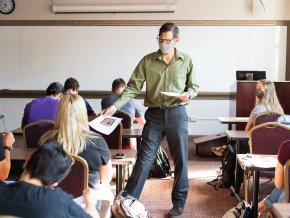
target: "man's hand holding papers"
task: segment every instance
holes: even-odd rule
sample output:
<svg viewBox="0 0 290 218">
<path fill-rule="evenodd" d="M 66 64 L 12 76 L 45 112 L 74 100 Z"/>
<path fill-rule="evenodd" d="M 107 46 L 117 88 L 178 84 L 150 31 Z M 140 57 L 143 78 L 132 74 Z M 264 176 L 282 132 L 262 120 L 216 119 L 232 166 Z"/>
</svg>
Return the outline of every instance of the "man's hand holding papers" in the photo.
<svg viewBox="0 0 290 218">
<path fill-rule="evenodd" d="M 89 122 L 90 127 L 91 127 L 97 131 L 102 133 L 108 135 L 115 129 L 120 122 L 121 122 L 122 118 L 119 118 L 111 116 L 106 116 L 102 115 Z"/>
</svg>

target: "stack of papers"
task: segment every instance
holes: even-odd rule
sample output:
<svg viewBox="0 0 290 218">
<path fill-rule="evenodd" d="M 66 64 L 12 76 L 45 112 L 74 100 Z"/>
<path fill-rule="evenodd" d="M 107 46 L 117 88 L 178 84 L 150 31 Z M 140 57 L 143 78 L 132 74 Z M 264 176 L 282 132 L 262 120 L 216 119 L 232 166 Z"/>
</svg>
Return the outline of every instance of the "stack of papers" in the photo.
<svg viewBox="0 0 290 218">
<path fill-rule="evenodd" d="M 89 122 L 90 127 L 91 127 L 97 131 L 104 134 L 109 135 L 118 125 L 121 122 L 122 118 L 119 118 L 111 116 L 104 116 L 102 115 Z"/>
<path fill-rule="evenodd" d="M 175 97 L 178 97 L 182 95 L 180 93 L 170 92 L 159 92 L 162 93 L 164 95 Z"/>
<path fill-rule="evenodd" d="M 277 158 L 276 158 L 272 156 L 263 156 L 255 155 L 251 155 L 250 159 L 249 156 L 247 159 L 253 166 L 261 168 L 272 168 L 277 166 Z"/>
</svg>

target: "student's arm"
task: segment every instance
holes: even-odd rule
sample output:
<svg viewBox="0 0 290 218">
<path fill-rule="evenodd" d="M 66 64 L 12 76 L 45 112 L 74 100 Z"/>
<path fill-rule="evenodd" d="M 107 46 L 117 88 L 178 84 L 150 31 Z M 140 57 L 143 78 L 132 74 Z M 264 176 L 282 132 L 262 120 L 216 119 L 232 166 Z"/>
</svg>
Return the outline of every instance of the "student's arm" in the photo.
<svg viewBox="0 0 290 218">
<path fill-rule="evenodd" d="M 105 183 L 109 183 L 111 181 L 113 173 L 111 161 L 110 159 L 106 165 L 103 165 L 99 168 L 100 180 L 102 184 Z"/>
<path fill-rule="evenodd" d="M 142 117 L 136 118 L 135 119 L 139 125 L 144 126 L 145 122 L 146 122 L 143 116 Z"/>
<path fill-rule="evenodd" d="M 134 103 L 135 111 L 135 121 L 137 121 L 137 123 L 143 127 L 146 121 L 145 122 L 143 110 L 140 104 L 134 99 L 132 99 L 133 103 Z"/>
<path fill-rule="evenodd" d="M 86 106 L 88 118 L 88 121 L 91 121 L 97 117 L 97 116 L 91 106 L 87 100 L 83 98 Z"/>
<path fill-rule="evenodd" d="M 253 121 L 249 119 L 249 122 L 248 120 L 247 124 L 245 128 L 245 131 L 250 131 L 253 126 Z"/>
<path fill-rule="evenodd" d="M 98 218 L 100 217 L 98 212 L 96 208 L 96 198 L 95 198 L 92 190 L 90 189 L 88 189 L 83 191 L 83 197 L 85 204 L 85 211 L 94 218 Z"/>
<path fill-rule="evenodd" d="M 10 160 L 10 151 L 9 151 L 6 149 L 4 149 L 4 153 L 5 159 L 3 159 L 0 163 L 0 180 L 4 180 L 8 177 L 11 165 Z M 15 141 L 15 140 L 14 136 L 12 132 L 5 132 L 3 135 L 3 146 L 6 146 L 11 147 Z"/>
<path fill-rule="evenodd" d="M 284 187 L 284 167 L 278 160 L 277 166 L 275 172 L 274 182 L 276 187 L 279 189 Z"/>
</svg>

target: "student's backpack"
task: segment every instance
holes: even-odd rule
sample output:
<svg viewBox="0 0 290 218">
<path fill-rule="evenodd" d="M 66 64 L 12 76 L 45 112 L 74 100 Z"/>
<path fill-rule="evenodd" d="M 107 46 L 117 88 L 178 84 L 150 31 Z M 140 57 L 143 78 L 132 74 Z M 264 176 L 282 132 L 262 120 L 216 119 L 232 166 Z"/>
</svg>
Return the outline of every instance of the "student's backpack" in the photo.
<svg viewBox="0 0 290 218">
<path fill-rule="evenodd" d="M 236 155 L 234 149 L 232 145 L 228 144 L 224 151 L 222 155 L 222 161 L 221 159 L 222 165 L 221 169 L 222 171 L 222 182 L 223 187 L 228 188 L 235 183 L 235 173 Z"/>
<path fill-rule="evenodd" d="M 171 176 L 172 178 L 172 172 L 170 166 L 169 160 L 167 155 L 165 151 L 160 146 L 156 154 L 156 157 L 153 163 L 149 173 L 149 177 L 164 178 L 168 176 Z"/>
<path fill-rule="evenodd" d="M 114 218 L 150 218 L 149 214 L 148 216 L 148 211 L 146 210 L 144 205 L 138 200 L 130 195 L 125 191 L 124 190 L 119 193 L 115 199 L 111 208 L 112 213 Z"/>
<path fill-rule="evenodd" d="M 222 218 L 252 218 L 253 216 L 253 211 L 251 207 L 248 203 L 244 201 L 240 201 L 237 206 L 232 208 L 223 215 Z"/>
</svg>

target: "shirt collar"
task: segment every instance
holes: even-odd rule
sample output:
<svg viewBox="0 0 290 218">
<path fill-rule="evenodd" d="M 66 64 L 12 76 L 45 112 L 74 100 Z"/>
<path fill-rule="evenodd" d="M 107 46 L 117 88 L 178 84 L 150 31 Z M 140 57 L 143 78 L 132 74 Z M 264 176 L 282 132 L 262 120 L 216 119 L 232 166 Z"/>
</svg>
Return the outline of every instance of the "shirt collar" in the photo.
<svg viewBox="0 0 290 218">
<path fill-rule="evenodd" d="M 184 60 L 184 55 L 175 48 L 174 47 L 175 51 L 175 54 L 174 58 L 176 59 L 180 59 Z M 157 59 L 162 60 L 163 58 L 162 54 L 160 50 L 160 48 L 155 54 L 155 58 L 153 59 Z"/>
</svg>

